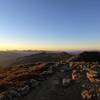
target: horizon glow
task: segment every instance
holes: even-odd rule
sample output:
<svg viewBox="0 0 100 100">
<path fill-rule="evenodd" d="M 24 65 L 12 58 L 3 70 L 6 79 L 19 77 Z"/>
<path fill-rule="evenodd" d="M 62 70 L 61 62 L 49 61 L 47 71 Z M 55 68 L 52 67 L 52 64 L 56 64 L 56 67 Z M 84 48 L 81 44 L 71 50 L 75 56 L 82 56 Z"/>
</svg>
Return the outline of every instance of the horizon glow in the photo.
<svg viewBox="0 0 100 100">
<path fill-rule="evenodd" d="M 63 51 L 67 50 L 71 51 L 72 50 L 100 50 L 100 1 L 98 0 L 70 0 L 0 0 L 0 50 L 62 50 Z"/>
</svg>

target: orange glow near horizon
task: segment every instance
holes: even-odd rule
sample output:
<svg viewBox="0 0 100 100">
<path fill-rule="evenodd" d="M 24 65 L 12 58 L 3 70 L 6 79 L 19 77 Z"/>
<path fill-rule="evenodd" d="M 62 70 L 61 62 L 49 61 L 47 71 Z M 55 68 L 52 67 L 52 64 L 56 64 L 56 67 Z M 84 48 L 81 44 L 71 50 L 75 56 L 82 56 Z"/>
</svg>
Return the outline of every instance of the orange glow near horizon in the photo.
<svg viewBox="0 0 100 100">
<path fill-rule="evenodd" d="M 78 50 L 100 50 L 99 47 L 100 49 L 100 46 L 98 45 L 93 46 L 93 44 L 88 45 L 84 44 L 77 44 L 79 45 L 73 44 L 63 44 L 65 45 L 59 44 L 15 44 L 11 43 L 13 44 L 0 44 L 0 50 L 4 51 L 7 50 L 61 50 L 65 51 L 66 50 L 71 51 Z"/>
</svg>

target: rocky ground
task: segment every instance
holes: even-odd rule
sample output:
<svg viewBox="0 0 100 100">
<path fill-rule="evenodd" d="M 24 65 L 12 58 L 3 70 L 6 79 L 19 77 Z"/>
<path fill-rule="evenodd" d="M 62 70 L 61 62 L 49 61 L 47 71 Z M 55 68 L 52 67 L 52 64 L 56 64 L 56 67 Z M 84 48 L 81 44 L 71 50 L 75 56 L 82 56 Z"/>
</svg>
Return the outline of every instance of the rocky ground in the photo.
<svg viewBox="0 0 100 100">
<path fill-rule="evenodd" d="M 27 65 L 23 65 L 17 66 L 14 68 L 2 69 L 0 73 L 0 100 L 42 100 L 100 100 L 100 66 L 98 62 L 57 62 L 55 63 L 38 63 Z M 5 72 L 6 70 L 6 74 Z"/>
</svg>

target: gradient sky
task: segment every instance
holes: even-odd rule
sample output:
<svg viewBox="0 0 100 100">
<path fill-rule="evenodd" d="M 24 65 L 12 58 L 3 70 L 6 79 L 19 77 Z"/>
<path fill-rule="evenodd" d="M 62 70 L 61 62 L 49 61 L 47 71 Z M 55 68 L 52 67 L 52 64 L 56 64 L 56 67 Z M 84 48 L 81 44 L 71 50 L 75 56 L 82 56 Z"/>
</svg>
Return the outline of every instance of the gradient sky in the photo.
<svg viewBox="0 0 100 100">
<path fill-rule="evenodd" d="M 100 50 L 100 0 L 0 0 L 0 50 L 6 50 L 16 49 L 20 50 L 23 49 L 29 49 L 40 50 L 38 49 L 45 50 Z"/>
</svg>

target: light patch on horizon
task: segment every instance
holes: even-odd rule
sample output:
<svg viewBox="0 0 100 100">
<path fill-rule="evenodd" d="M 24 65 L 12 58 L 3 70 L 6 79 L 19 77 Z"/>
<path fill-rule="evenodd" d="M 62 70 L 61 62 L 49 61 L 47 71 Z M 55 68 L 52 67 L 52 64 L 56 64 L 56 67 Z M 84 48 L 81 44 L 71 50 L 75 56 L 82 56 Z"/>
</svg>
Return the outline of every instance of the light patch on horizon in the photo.
<svg viewBox="0 0 100 100">
<path fill-rule="evenodd" d="M 0 44 L 0 50 L 58 50 L 59 52 L 59 50 L 63 51 L 67 51 L 82 50 L 100 50 L 100 45 L 98 44 L 95 45 L 91 44 L 48 44 L 50 45 L 46 44 L 26 44 L 28 43 L 24 44 L 16 44 L 12 43 L 8 44 L 6 43 L 4 44 Z"/>
</svg>

